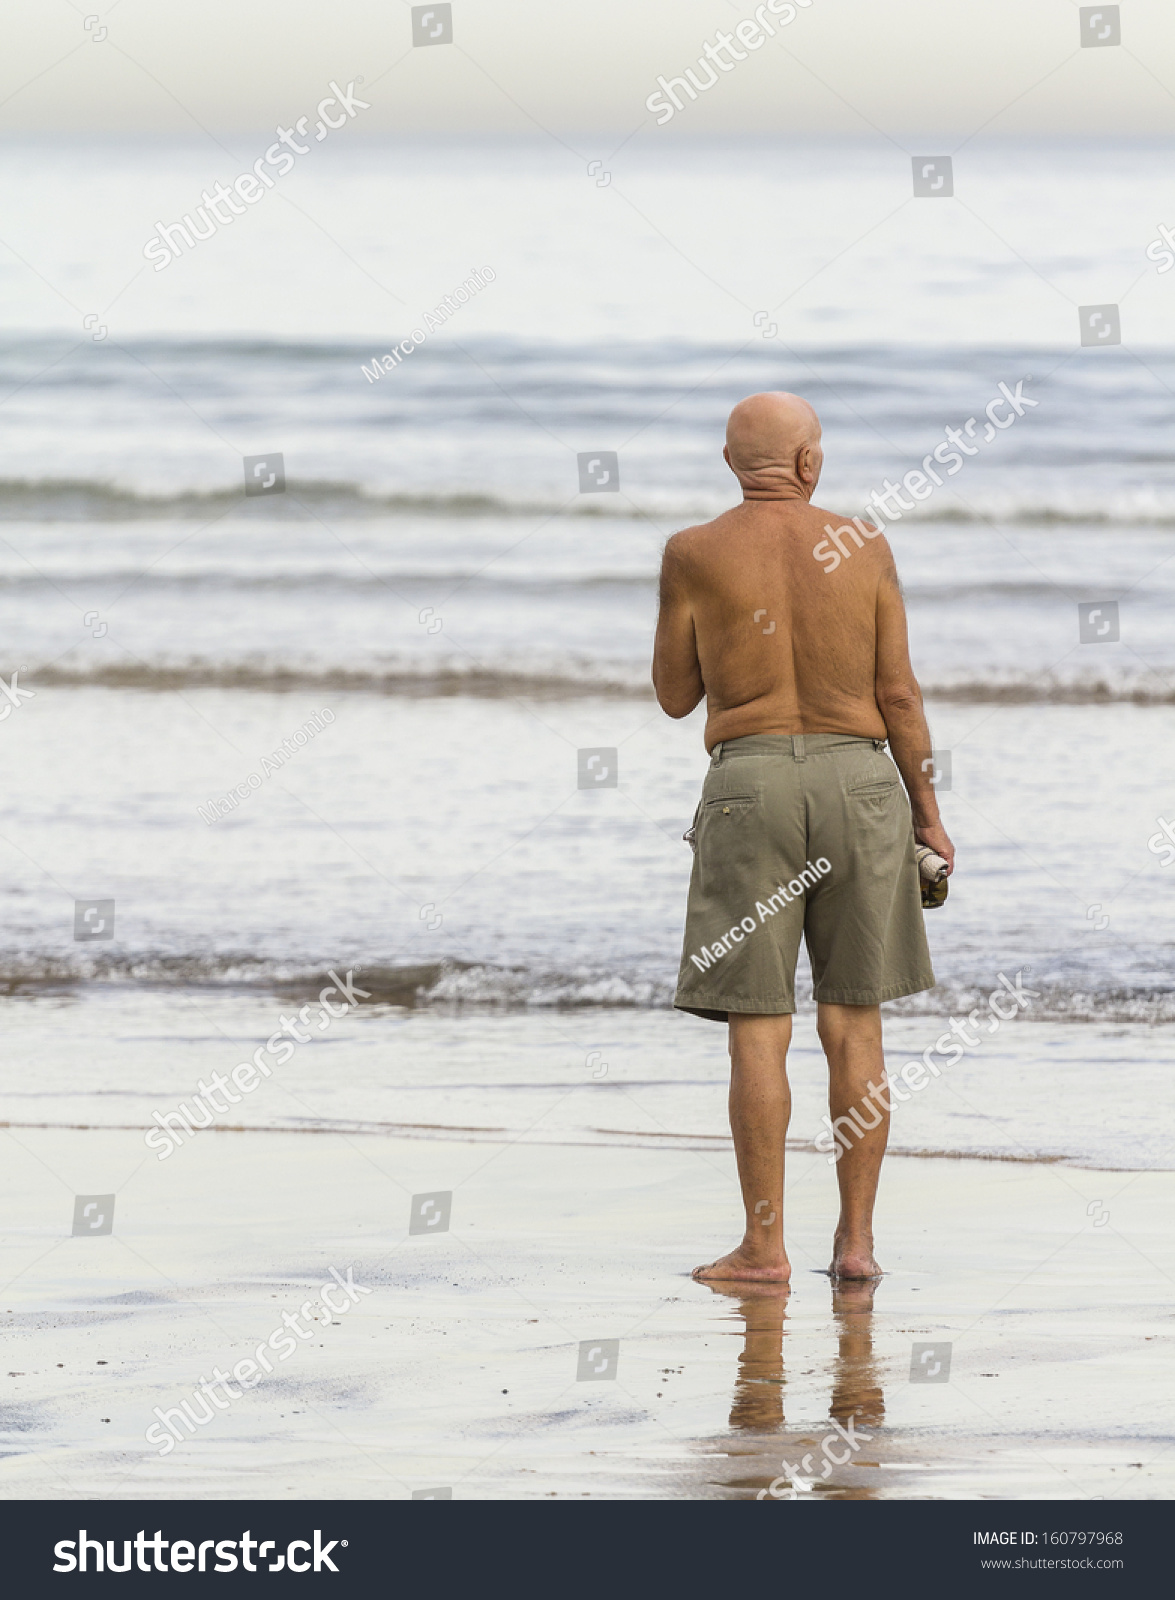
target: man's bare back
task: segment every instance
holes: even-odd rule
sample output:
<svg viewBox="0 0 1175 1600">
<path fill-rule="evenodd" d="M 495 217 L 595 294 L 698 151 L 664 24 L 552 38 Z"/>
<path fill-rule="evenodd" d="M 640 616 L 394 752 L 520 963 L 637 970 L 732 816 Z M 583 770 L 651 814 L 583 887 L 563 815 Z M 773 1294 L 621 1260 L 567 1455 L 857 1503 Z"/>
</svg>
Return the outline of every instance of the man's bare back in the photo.
<svg viewBox="0 0 1175 1600">
<path fill-rule="evenodd" d="M 743 502 L 709 523 L 682 531 L 668 540 L 663 558 L 652 676 L 660 705 L 671 717 L 684 717 L 707 697 L 706 747 L 748 735 L 828 733 L 887 740 L 910 799 L 916 838 L 953 864 L 954 848 L 941 825 L 933 786 L 930 737 L 909 655 L 905 608 L 892 554 L 885 538 L 861 521 L 842 536 L 848 555 L 828 571 L 828 528 L 841 529 L 845 520 L 810 504 L 823 464 L 820 423 L 810 404 L 790 394 L 761 394 L 744 401 L 731 412 L 724 456 L 743 489 Z"/>
<path fill-rule="evenodd" d="M 893 561 L 884 537 L 877 535 L 829 574 L 811 552 L 825 536 L 825 525 L 839 526 L 845 520 L 800 500 L 746 501 L 707 524 L 676 534 L 666 550 L 667 586 L 688 600 L 701 676 L 708 697 L 705 746 L 751 734 L 838 733 L 885 740 L 889 733 L 876 698 L 878 588 L 884 580 L 893 581 Z"/>
</svg>

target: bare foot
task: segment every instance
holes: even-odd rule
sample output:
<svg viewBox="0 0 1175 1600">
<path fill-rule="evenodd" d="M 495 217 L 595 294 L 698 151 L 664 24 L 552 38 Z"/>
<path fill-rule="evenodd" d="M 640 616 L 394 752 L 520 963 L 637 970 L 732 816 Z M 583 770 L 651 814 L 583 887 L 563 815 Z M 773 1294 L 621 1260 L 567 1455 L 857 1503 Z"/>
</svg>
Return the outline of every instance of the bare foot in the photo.
<svg viewBox="0 0 1175 1600">
<path fill-rule="evenodd" d="M 698 1266 L 690 1275 L 698 1282 L 726 1281 L 750 1281 L 786 1284 L 790 1280 L 791 1268 L 786 1256 L 766 1258 L 748 1251 L 745 1242 L 732 1252 L 707 1265 Z"/>
<path fill-rule="evenodd" d="M 880 1278 L 884 1274 L 873 1255 L 871 1238 L 852 1241 L 836 1238 L 834 1242 L 833 1258 L 829 1268 L 830 1278 L 845 1280 L 867 1280 Z"/>
</svg>

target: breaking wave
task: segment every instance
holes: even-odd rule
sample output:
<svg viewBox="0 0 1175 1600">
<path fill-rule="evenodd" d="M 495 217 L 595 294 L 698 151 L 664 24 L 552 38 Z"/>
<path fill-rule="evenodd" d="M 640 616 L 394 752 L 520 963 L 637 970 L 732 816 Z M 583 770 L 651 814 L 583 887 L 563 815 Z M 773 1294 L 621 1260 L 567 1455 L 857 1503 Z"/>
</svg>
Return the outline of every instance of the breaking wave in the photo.
<svg viewBox="0 0 1175 1600">
<path fill-rule="evenodd" d="M 242 485 L 172 490 L 87 478 L 0 478 L 0 521 L 65 522 L 214 521 L 236 511 L 267 520 L 446 518 L 561 518 L 629 521 L 646 517 L 679 525 L 709 519 L 732 504 L 732 495 L 714 496 L 627 485 L 623 494 L 582 496 L 577 492 L 505 496 L 490 487 L 442 492 L 397 490 L 371 483 L 327 479 L 289 480 L 285 492 L 247 499 Z M 1099 499 L 1093 491 L 1041 495 L 1039 488 L 986 488 L 978 480 L 959 481 L 968 504 L 940 501 L 904 514 L 899 526 L 961 525 L 1155 527 L 1175 529 L 1175 493 L 1150 486 L 1115 486 Z M 864 504 L 872 484 L 829 487 L 827 497 L 845 518 Z"/>
<path fill-rule="evenodd" d="M 371 995 L 364 1005 L 419 1009 L 521 1011 L 600 1008 L 663 1009 L 672 1006 L 675 972 L 622 971 L 593 966 L 542 969 L 445 959 L 430 963 L 402 964 L 386 960 L 366 962 L 352 955 L 313 961 L 280 960 L 243 952 L 183 954 L 146 953 L 101 954 L 85 951 L 70 955 L 0 952 L 0 994 L 25 998 L 92 985 L 114 985 L 153 988 L 242 990 L 308 1000 L 330 981 L 329 970 L 353 971 L 357 984 Z M 1032 978 L 1036 993 L 1028 1021 L 1167 1024 L 1175 1022 L 1175 983 L 1104 984 L 1085 972 L 1078 980 Z M 985 1003 L 993 981 L 987 973 L 973 982 L 961 977 L 946 980 L 929 992 L 886 1004 L 886 1014 L 897 1016 L 962 1016 Z M 802 981 L 798 1006 L 802 1013 L 814 1007 Z"/>
<path fill-rule="evenodd" d="M 406 657 L 388 662 L 338 666 L 264 658 L 218 661 L 203 659 L 149 662 L 134 660 L 83 666 L 59 659 L 42 665 L 21 665 L 21 679 L 31 687 L 127 689 L 156 692 L 204 688 L 264 692 L 356 692 L 406 698 L 561 699 L 604 697 L 652 701 L 647 661 L 602 661 L 586 658 L 480 662 L 456 655 L 442 663 Z M 1065 705 L 1129 704 L 1152 707 L 1175 704 L 1175 689 L 1140 668 L 1136 674 L 1009 674 L 978 678 L 958 676 L 922 680 L 927 699 L 974 705 L 1056 704 Z"/>
</svg>

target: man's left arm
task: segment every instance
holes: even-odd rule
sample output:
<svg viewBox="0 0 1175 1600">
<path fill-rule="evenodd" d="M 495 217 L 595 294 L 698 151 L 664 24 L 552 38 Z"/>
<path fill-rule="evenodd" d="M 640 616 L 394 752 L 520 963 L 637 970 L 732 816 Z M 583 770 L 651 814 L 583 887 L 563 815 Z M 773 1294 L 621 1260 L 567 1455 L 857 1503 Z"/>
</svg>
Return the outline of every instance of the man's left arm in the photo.
<svg viewBox="0 0 1175 1600">
<path fill-rule="evenodd" d="M 681 535 L 676 535 L 666 544 L 661 569 L 658 619 L 655 638 L 652 679 L 659 704 L 668 715 L 679 720 L 694 710 L 706 694 L 698 656 L 693 615 L 688 596 L 682 557 L 677 542 Z"/>
</svg>

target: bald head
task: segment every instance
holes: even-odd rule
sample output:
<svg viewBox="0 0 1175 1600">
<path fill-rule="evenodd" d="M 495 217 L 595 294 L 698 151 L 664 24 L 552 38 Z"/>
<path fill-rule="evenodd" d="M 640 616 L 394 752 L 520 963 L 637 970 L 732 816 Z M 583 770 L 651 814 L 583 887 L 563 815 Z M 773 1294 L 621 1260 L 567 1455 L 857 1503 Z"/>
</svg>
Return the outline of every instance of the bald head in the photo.
<svg viewBox="0 0 1175 1600">
<path fill-rule="evenodd" d="M 781 392 L 767 392 L 751 396 L 738 404 L 729 416 L 724 456 L 749 499 L 809 499 L 818 481 L 823 460 L 820 422 L 812 406 L 797 395 Z"/>
</svg>

